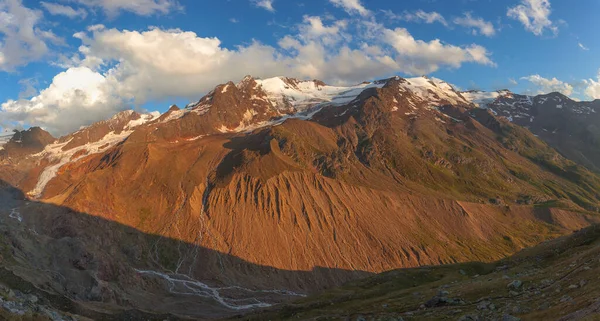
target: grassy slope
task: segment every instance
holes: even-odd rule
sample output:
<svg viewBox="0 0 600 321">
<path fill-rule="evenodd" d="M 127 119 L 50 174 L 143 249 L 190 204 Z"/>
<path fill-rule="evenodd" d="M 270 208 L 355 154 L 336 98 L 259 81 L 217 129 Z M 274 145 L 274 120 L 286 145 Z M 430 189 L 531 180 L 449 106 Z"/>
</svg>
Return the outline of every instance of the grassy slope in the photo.
<svg viewBox="0 0 600 321">
<path fill-rule="evenodd" d="M 546 242 L 523 251 L 511 257 L 491 264 L 471 263 L 390 271 L 306 298 L 243 318 L 250 320 L 336 320 L 341 319 L 390 320 L 456 320 L 469 315 L 472 320 L 494 320 L 509 315 L 526 320 L 600 320 L 600 226 L 596 225 L 577 232 L 573 235 Z M 427 302 L 440 294 L 454 303 Z M 524 282 L 519 289 L 511 290 L 507 285 L 516 280 Z"/>
</svg>

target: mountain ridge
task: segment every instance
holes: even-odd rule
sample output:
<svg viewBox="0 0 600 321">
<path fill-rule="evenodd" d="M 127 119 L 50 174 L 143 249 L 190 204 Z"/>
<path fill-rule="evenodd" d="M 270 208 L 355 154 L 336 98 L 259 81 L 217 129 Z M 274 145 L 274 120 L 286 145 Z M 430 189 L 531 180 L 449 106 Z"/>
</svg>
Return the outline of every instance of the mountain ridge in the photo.
<svg viewBox="0 0 600 321">
<path fill-rule="evenodd" d="M 518 95 L 513 93 L 479 99 L 483 106 L 519 125 L 527 128 L 565 156 L 597 172 L 600 170 L 600 130 L 597 125 L 600 120 L 600 100 L 588 101 L 575 101 L 559 92 L 533 96 Z"/>
<path fill-rule="evenodd" d="M 45 151 L 0 164 L 0 177 L 38 201 L 127 226 L 145 234 L 180 241 L 189 247 L 158 246 L 134 253 L 130 251 L 116 252 L 124 258 L 140 257 L 135 266 L 123 264 L 124 273 L 135 269 L 148 272 L 127 281 L 141 288 L 152 282 L 152 293 L 162 293 L 180 272 L 195 282 L 212 281 L 254 289 L 281 289 L 308 294 L 361 276 L 334 271 L 358 271 L 376 273 L 396 268 L 479 260 L 488 262 L 500 259 L 521 249 L 598 222 L 600 177 L 562 156 L 528 130 L 494 114 L 490 109 L 477 108 L 447 83 L 434 79 L 393 77 L 382 81 L 347 87 L 327 87 L 311 81 L 304 84 L 274 80 L 263 87 L 256 79 L 247 78 L 238 84 L 225 83 L 187 108 L 172 107 L 162 115 L 122 114 L 113 121 L 119 126 L 101 124 L 80 130 L 77 135 L 86 139 L 66 149 L 69 139 L 46 146 Z M 327 278 L 314 279 L 305 273 L 293 278 L 263 278 L 242 266 L 219 264 L 219 253 L 225 253 L 248 263 L 288 271 L 311 271 L 318 266 L 332 271 Z M 67 215 L 60 216 L 65 229 L 88 229 L 78 218 Z M 117 280 L 98 286 L 118 297 L 125 295 Z M 111 261 L 88 244 L 85 251 L 98 254 L 100 266 Z M 121 235 L 107 236 L 104 242 L 122 244 Z M 146 306 L 142 297 L 126 303 L 133 307 Z M 202 247 L 215 254 L 200 253 L 193 249 Z M 83 269 L 94 276 L 94 265 Z M 43 262 L 39 268 L 57 269 Z M 56 286 L 53 290 L 71 297 Z M 80 295 L 91 297 L 87 289 Z M 22 264 L 39 264 L 25 260 Z M 184 314 L 196 313 L 190 308 Z"/>
</svg>

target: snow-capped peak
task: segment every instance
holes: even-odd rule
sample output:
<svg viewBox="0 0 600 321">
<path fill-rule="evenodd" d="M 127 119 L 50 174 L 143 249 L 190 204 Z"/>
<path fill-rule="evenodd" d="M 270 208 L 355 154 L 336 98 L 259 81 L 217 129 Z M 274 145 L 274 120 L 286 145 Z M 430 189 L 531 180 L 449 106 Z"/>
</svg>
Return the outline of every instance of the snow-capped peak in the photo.
<svg viewBox="0 0 600 321">
<path fill-rule="evenodd" d="M 511 91 L 504 89 L 506 90 L 500 90 L 496 91 L 488 92 L 477 90 L 466 91 L 461 93 L 463 97 L 477 106 L 481 108 L 486 108 L 490 104 L 500 97 L 510 97 L 513 95 Z"/>
<path fill-rule="evenodd" d="M 276 77 L 272 78 L 255 80 L 257 84 L 267 95 L 267 99 L 276 107 L 280 109 L 286 109 L 288 105 L 292 107 L 297 111 L 301 112 L 317 105 L 341 105 L 346 104 L 357 98 L 365 89 L 374 87 L 381 88 L 384 84 L 368 83 L 364 83 L 352 86 L 331 86 L 317 80 L 311 80 L 303 81 L 291 78 L 281 77 Z"/>
<path fill-rule="evenodd" d="M 4 133 L 0 134 L 0 150 L 2 150 L 4 149 L 4 145 L 9 142 L 13 135 L 14 134 L 6 134 L 6 136 Z"/>
<path fill-rule="evenodd" d="M 439 107 L 440 104 L 444 103 L 466 105 L 471 103 L 455 90 L 453 86 L 446 82 L 436 78 L 430 78 L 423 76 L 420 77 L 408 78 L 399 81 L 401 82 L 400 89 L 411 93 L 423 102 L 427 103 L 428 107 Z"/>
</svg>

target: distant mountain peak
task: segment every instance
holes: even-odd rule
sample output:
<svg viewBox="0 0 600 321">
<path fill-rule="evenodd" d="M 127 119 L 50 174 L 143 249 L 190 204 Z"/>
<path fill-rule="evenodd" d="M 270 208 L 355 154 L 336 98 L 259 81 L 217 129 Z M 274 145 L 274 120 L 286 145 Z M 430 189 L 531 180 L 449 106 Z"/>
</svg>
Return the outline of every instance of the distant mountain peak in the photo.
<svg viewBox="0 0 600 321">
<path fill-rule="evenodd" d="M 11 137 L 2 144 L 0 144 L 0 158 L 12 157 L 16 157 L 35 153 L 40 151 L 49 144 L 55 141 L 55 139 L 51 134 L 39 127 L 31 127 L 23 131 L 15 130 L 12 136 L 7 135 L 5 139 Z"/>
</svg>

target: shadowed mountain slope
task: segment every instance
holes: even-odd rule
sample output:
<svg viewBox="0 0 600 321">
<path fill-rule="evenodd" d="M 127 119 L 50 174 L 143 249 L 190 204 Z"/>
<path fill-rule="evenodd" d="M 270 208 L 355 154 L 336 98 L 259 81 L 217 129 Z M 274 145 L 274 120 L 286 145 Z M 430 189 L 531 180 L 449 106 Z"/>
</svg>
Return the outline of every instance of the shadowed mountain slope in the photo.
<svg viewBox="0 0 600 321">
<path fill-rule="evenodd" d="M 499 116 L 504 117 L 514 123 L 527 128 L 533 133 L 565 156 L 597 172 L 600 172 L 600 100 L 588 101 L 575 101 L 560 93 L 556 92 L 534 96 L 518 95 L 505 90 L 491 93 L 479 92 L 471 92 L 463 93 L 466 97 L 478 104 L 483 108 L 488 108 Z"/>
<path fill-rule="evenodd" d="M 244 320 L 403 320 L 569 320 L 597 320 L 600 313 L 600 283 L 598 277 L 600 270 L 600 226 L 596 225 L 562 238 L 546 242 L 534 247 L 526 249 L 511 257 L 489 264 L 477 262 L 442 266 L 430 266 L 413 269 L 394 270 L 361 280 L 348 283 L 344 286 L 244 317 Z"/>
<path fill-rule="evenodd" d="M 40 319 L 50 318 L 53 311 L 64 316 L 71 314 L 102 320 L 159 320 L 191 317 L 212 319 L 267 306 L 304 295 L 306 284 L 333 284 L 370 275 L 365 272 L 315 267 L 309 271 L 289 271 L 253 264 L 230 255 L 158 235 L 147 234 L 121 224 L 63 207 L 26 200 L 20 191 L 0 180 L 0 227 L 1 249 L 0 294 L 5 288 L 7 297 L 1 302 L 6 310 L 9 305 L 16 314 L 40 315 Z M 194 263 L 184 266 L 186 259 Z M 31 294 L 38 299 L 29 300 Z"/>
</svg>

